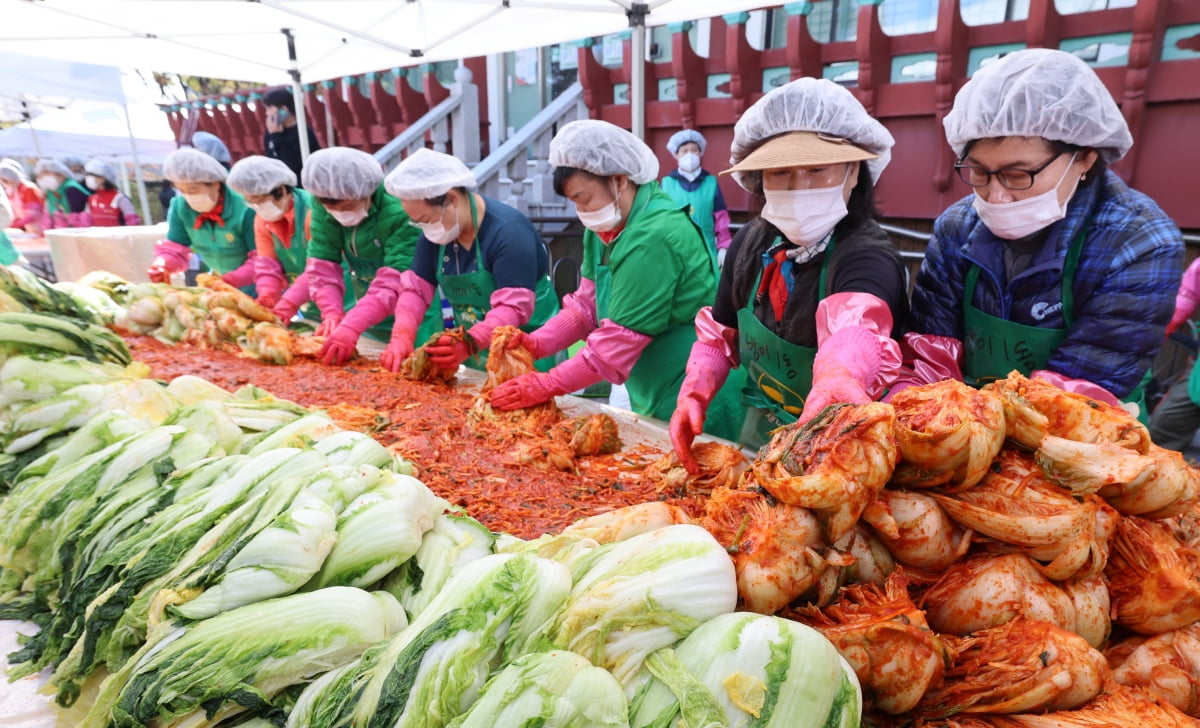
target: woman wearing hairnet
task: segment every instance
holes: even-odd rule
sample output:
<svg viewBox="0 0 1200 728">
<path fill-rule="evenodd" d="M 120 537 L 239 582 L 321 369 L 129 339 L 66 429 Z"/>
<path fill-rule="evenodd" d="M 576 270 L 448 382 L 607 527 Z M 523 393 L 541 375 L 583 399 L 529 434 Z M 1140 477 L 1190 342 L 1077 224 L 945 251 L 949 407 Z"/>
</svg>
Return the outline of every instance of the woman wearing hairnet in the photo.
<svg viewBox="0 0 1200 728">
<path fill-rule="evenodd" d="M 402 362 L 414 349 L 418 327 L 440 287 L 451 306 L 456 323 L 467 328 L 468 336 L 461 342 L 444 335 L 426 351 L 437 368 L 454 370 L 475 353 L 477 362 L 484 363 L 494 329 L 505 324 L 534 330 L 558 311 L 557 298 L 548 275 L 548 252 L 532 223 L 519 211 L 497 200 L 471 191 L 478 186 L 474 175 L 458 158 L 421 148 L 395 168 L 385 179 L 385 189 L 400 200 L 412 223 L 423 231 L 417 242 L 412 270 L 402 272 L 392 338 L 380 361 L 388 370 L 399 371 Z"/>
<path fill-rule="evenodd" d="M 212 156 L 193 148 L 181 148 L 168 155 L 163 164 L 163 176 L 171 182 L 179 193 L 171 200 L 167 215 L 169 225 L 167 238 L 156 243 L 154 261 L 147 273 L 152 281 L 167 282 L 172 274 L 186 271 L 191 253 L 196 254 L 208 268 L 220 275 L 225 282 L 240 288 L 248 288 L 254 284 L 254 213 L 245 203 L 241 196 L 226 185 L 228 171 Z"/>
<path fill-rule="evenodd" d="M 664 191 L 677 202 L 685 207 L 701 231 L 710 248 L 718 255 L 718 261 L 722 265 L 731 239 L 729 227 L 730 217 L 716 178 L 700 166 L 706 147 L 705 137 L 694 129 L 684 129 L 673 134 L 667 142 L 667 148 L 679 165 L 662 179 L 661 185 Z"/>
<path fill-rule="evenodd" d="M 44 193 L 26 177 L 24 168 L 16 160 L 6 160 L 0 163 L 0 184 L 6 192 L 13 210 L 13 218 L 8 226 L 37 234 L 41 234 L 45 205 Z"/>
<path fill-rule="evenodd" d="M 905 338 L 906 380 L 916 383 L 955 377 L 974 384 L 1005 377 L 1013 369 L 1111 403 L 1144 401 L 1142 386 L 1171 318 L 1181 274 L 1183 246 L 1179 230 L 1151 199 L 1131 189 L 1106 167 L 1123 156 L 1133 143 L 1125 121 L 1101 79 L 1077 56 L 1056 50 L 1021 50 L 980 69 L 959 92 L 944 124 L 948 141 L 958 155 L 957 174 L 975 190 L 937 218 L 913 294 L 910 332 Z"/>
<path fill-rule="evenodd" d="M 92 193 L 88 199 L 84 224 L 97 227 L 140 225 L 140 218 L 135 211 L 132 201 L 116 187 L 117 175 L 114 165 L 99 159 L 91 159 L 85 165 L 84 183 Z"/>
<path fill-rule="evenodd" d="M 305 273 L 312 201 L 307 192 L 296 188 L 297 181 L 295 173 L 281 161 L 263 156 L 249 156 L 236 163 L 228 174 L 227 185 L 243 196 L 248 207 L 255 211 L 254 238 L 256 255 L 254 259 L 254 277 L 258 303 L 271 309 L 285 323 L 293 318 L 301 306 L 310 301 L 308 277 Z"/>
<path fill-rule="evenodd" d="M 85 226 L 84 216 L 87 208 L 88 191 L 74 179 L 72 171 L 60 161 L 44 159 L 35 164 L 34 172 L 37 185 L 45 194 L 45 211 L 42 222 L 45 229 Z"/>
<path fill-rule="evenodd" d="M 599 382 L 626 383 L 633 411 L 665 420 L 671 415 L 694 334 L 691 319 L 715 295 L 716 261 L 686 213 L 656 183 L 658 163 L 651 149 L 630 133 L 604 121 L 582 120 L 564 125 L 550 143 L 549 161 L 554 167 L 554 190 L 572 201 L 586 230 L 580 289 L 564 298 L 562 311 L 533 333 L 517 338 L 539 358 L 545 358 L 586 337 L 586 344 L 576 355 L 545 373 L 532 373 L 509 380 L 490 392 L 491 404 L 500 409 L 526 408 Z"/>
<path fill-rule="evenodd" d="M 348 147 L 332 147 L 315 152 L 307 159 L 302 174 L 304 187 L 320 204 L 313 207 L 307 269 L 311 298 L 319 308 L 322 320 L 317 334 L 328 337 L 320 353 L 323 362 L 329 365 L 343 364 L 355 354 L 358 338 L 374 326 L 374 335 L 387 341 L 392 329 L 392 317 L 400 289 L 400 273 L 411 268 L 419 231 L 411 225 L 400 201 L 388 195 L 382 183 L 384 175 L 379 163 L 370 154 Z M 428 337 L 441 326 L 440 311 L 431 310 L 418 336 Z M 348 266 L 352 290 L 346 295 L 342 264 Z M 343 304 L 344 296 L 352 306 L 347 311 Z"/>
<path fill-rule="evenodd" d="M 768 93 L 745 112 L 735 126 L 730 171 L 744 189 L 766 199 L 761 216 L 748 224 L 733 240 L 713 306 L 702 309 L 696 319 L 697 336 L 670 429 L 675 450 L 685 467 L 696 469 L 689 450 L 711 401 L 732 369 L 740 365 L 746 370 L 742 401 L 748 408 L 737 439 L 756 448 L 779 426 L 812 418 L 830 403 L 864 403 L 883 396 L 900 366 L 899 344 L 895 339 L 907 316 L 907 293 L 902 262 L 891 241 L 872 217 L 874 181 L 887 165 L 894 141 L 890 133 L 864 109 L 850 91 L 826 79 L 801 78 Z"/>
</svg>

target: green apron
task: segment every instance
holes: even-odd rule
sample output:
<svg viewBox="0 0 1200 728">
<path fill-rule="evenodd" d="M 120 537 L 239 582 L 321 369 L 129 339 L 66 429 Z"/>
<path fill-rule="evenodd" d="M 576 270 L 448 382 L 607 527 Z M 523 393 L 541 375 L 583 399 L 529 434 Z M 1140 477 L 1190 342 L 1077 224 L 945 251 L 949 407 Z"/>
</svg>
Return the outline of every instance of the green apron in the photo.
<svg viewBox="0 0 1200 728">
<path fill-rule="evenodd" d="M 695 190 L 685 190 L 677 179 L 669 175 L 663 178 L 661 186 L 677 203 L 686 206 L 686 211 L 700 230 L 706 243 L 715 253 L 716 249 L 714 211 L 717 188 L 717 179 L 709 173 Z"/>
<path fill-rule="evenodd" d="M 773 430 L 796 422 L 803 410 L 805 400 L 812 386 L 812 368 L 818 349 L 794 344 L 773 333 L 754 315 L 754 301 L 763 274 L 760 270 L 746 305 L 738 310 L 739 356 L 746 374 L 741 399 L 748 410 L 737 441 L 748 447 L 758 449 L 767 443 Z M 819 301 L 826 297 L 827 266 L 837 242 L 832 238 L 825 251 L 818 283 Z"/>
<path fill-rule="evenodd" d="M 1061 290 L 1063 315 L 1066 326 L 1058 328 L 1038 327 L 1013 322 L 988 314 L 973 306 L 972 302 L 981 268 L 973 263 L 965 279 L 963 301 L 964 382 L 977 387 L 1005 377 L 1014 369 L 1027 376 L 1033 371 L 1046 368 L 1050 357 L 1066 338 L 1073 321 L 1074 308 L 1073 281 L 1085 241 L 1087 228 L 1086 224 L 1071 243 L 1064 263 Z M 1139 404 L 1139 419 L 1147 419 L 1144 387 L 1151 377 L 1150 371 L 1123 401 Z"/>
<path fill-rule="evenodd" d="M 286 247 L 280 238 L 272 233 L 276 258 L 282 267 L 289 286 L 305 271 L 307 259 L 307 239 L 305 224 L 311 204 L 311 196 L 302 189 L 296 188 L 292 191 L 294 215 L 294 229 L 290 244 Z M 321 322 L 320 309 L 310 300 L 301 307 L 300 314 L 305 321 Z M 343 282 L 346 292 L 344 299 L 344 309 L 348 310 L 354 300 L 350 295 L 351 285 L 348 271 L 343 263 L 344 278 Z"/>
<path fill-rule="evenodd" d="M 226 186 L 222 186 L 223 198 L 221 216 L 223 223 L 220 227 L 206 220 L 197 230 L 195 223 L 200 214 L 193 210 L 180 195 L 171 202 L 171 212 L 177 215 L 186 232 L 188 239 L 187 243 L 207 268 L 221 276 L 244 264 L 250 252 L 254 250 L 254 239 L 243 240 L 245 214 L 252 214 L 241 196 Z"/>
<path fill-rule="evenodd" d="M 91 191 L 72 178 L 68 178 L 57 189 L 44 192 L 46 211 L 52 219 L 55 213 L 61 212 L 65 215 L 71 214 L 66 194 L 67 190 L 73 188 L 90 197 Z"/>
<path fill-rule="evenodd" d="M 0 228 L 0 265 L 11 265 L 19 260 L 20 254 L 12 243 L 10 239 L 4 231 Z"/>
<path fill-rule="evenodd" d="M 477 266 L 475 272 L 452 275 L 444 273 L 444 265 L 437 265 L 437 278 L 439 286 L 452 308 L 455 324 L 467 330 L 483 320 L 491 305 L 491 296 L 496 289 L 494 279 L 490 272 L 483 267 L 483 253 L 481 241 L 476 237 L 474 242 L 480 246 L 476 253 Z M 527 332 L 532 332 L 543 324 L 558 311 L 557 298 L 548 275 L 543 275 L 537 284 L 535 292 L 535 309 L 529 322 L 520 328 Z M 485 368 L 488 352 L 484 349 L 464 362 L 469 367 L 481 370 Z M 469 194 L 469 201 L 473 228 L 478 232 L 478 221 L 474 194 Z M 545 372 L 554 365 L 554 357 L 549 357 L 534 363 L 538 370 Z M 424 341 L 418 338 L 418 345 Z"/>
<path fill-rule="evenodd" d="M 343 254 L 344 262 L 349 271 L 350 287 L 348 285 L 345 306 L 347 311 L 354 306 L 367 292 L 371 283 L 375 279 L 382 257 L 382 241 L 378 236 L 370 241 L 358 239 L 360 225 L 352 229 Z M 441 316 L 440 301 L 434 300 L 427 311 L 414 339 L 418 346 L 425 342 L 435 333 L 444 329 L 444 323 Z M 394 320 L 391 315 L 368 329 L 364 335 L 381 342 L 390 342 Z M 365 253 L 372 247 L 378 250 L 372 255 L 360 254 L 360 249 Z"/>
<path fill-rule="evenodd" d="M 625 384 L 630 398 L 630 408 L 637 413 L 667 421 L 674 411 L 678 393 L 682 384 L 691 347 L 695 340 L 694 323 L 690 321 L 667 329 L 653 337 L 648 346 L 642 351 Z M 595 293 L 597 320 L 609 319 L 608 312 L 612 283 L 612 270 L 608 264 L 612 248 L 619 237 L 604 247 L 601 259 L 595 267 Z M 654 196 L 648 195 L 639 212 L 647 211 Z M 714 275 L 716 275 L 716 258 L 710 254 Z M 632 221 L 636 214 L 630 213 L 627 223 Z"/>
</svg>

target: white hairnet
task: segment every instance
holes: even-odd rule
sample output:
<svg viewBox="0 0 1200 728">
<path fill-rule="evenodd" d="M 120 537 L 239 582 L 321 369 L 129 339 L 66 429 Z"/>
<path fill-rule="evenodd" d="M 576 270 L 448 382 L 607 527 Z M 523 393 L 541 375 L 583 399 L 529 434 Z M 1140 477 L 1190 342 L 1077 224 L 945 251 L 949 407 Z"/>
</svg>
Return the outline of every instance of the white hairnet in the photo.
<svg viewBox="0 0 1200 728">
<path fill-rule="evenodd" d="M 186 183 L 203 183 L 222 182 L 226 180 L 228 172 L 215 158 L 195 148 L 184 147 L 171 152 L 165 159 L 163 163 L 163 176 L 173 184 Z"/>
<path fill-rule="evenodd" d="M 571 122 L 562 127 L 550 142 L 549 163 L 556 167 L 574 167 L 598 176 L 626 175 L 636 184 L 643 184 L 657 179 L 659 168 L 658 160 L 650 148 L 630 132 L 605 121 L 585 119 Z"/>
<path fill-rule="evenodd" d="M 45 174 L 54 174 L 62 176 L 64 178 L 69 179 L 73 177 L 71 170 L 64 164 L 60 161 L 51 159 L 42 159 L 37 162 L 34 169 L 35 176 L 39 176 Z"/>
<path fill-rule="evenodd" d="M 16 183 L 24 182 L 27 178 L 24 168 L 16 160 L 6 159 L 0 162 L 0 179 L 4 179 Z"/>
<path fill-rule="evenodd" d="M 221 139 L 215 135 L 211 133 L 203 131 L 196 131 L 192 137 L 192 146 L 209 155 L 218 161 L 227 164 L 231 163 L 232 159 L 229 150 Z"/>
<path fill-rule="evenodd" d="M 1111 163 L 1123 157 L 1133 143 L 1127 124 L 1110 93 L 1092 69 L 1074 54 L 1052 49 L 1027 49 L 1012 53 L 978 70 L 956 95 L 952 109 L 943 122 L 948 142 L 960 157 L 968 143 L 978 139 L 1014 136 L 1037 137 L 1095 149 L 1105 161 Z"/>
<path fill-rule="evenodd" d="M 302 171 L 303 186 L 316 197 L 338 200 L 362 200 L 372 196 L 384 178 L 383 171 L 378 161 L 371 155 L 356 149 L 345 147 L 330 147 L 313 153 L 306 162 Z"/>
<path fill-rule="evenodd" d="M 111 163 L 98 159 L 91 159 L 84 166 L 85 173 L 103 178 L 114 184 L 119 180 L 115 168 Z"/>
<path fill-rule="evenodd" d="M 421 148 L 409 156 L 387 175 L 384 182 L 387 193 L 403 200 L 424 200 L 438 197 L 445 194 L 451 189 L 461 187 L 474 188 L 479 185 L 472 171 L 460 160 L 452 156 L 427 149 Z"/>
<path fill-rule="evenodd" d="M 255 155 L 244 158 L 233 165 L 226 181 L 229 186 L 241 195 L 265 195 L 282 186 L 296 187 L 297 179 L 293 170 L 280 160 L 264 156 Z"/>
<path fill-rule="evenodd" d="M 76 155 L 68 154 L 60 157 L 60 161 L 69 168 L 81 167 L 85 166 L 84 161 L 82 158 Z"/>
<path fill-rule="evenodd" d="M 745 111 L 735 125 L 730 164 L 737 164 L 764 142 L 781 134 L 799 131 L 815 132 L 846 139 L 855 145 L 878 156 L 866 163 L 874 182 L 890 162 L 894 137 L 881 123 L 869 115 L 863 106 L 849 90 L 829 80 L 803 77 L 770 91 Z M 761 182 L 761 172 L 733 172 L 734 179 L 746 190 L 757 193 Z"/>
<path fill-rule="evenodd" d="M 673 134 L 669 139 L 667 143 L 667 149 L 673 156 L 683 144 L 690 142 L 696 143 L 699 147 L 701 156 L 703 155 L 707 146 L 705 137 L 700 133 L 693 129 L 684 129 Z"/>
</svg>

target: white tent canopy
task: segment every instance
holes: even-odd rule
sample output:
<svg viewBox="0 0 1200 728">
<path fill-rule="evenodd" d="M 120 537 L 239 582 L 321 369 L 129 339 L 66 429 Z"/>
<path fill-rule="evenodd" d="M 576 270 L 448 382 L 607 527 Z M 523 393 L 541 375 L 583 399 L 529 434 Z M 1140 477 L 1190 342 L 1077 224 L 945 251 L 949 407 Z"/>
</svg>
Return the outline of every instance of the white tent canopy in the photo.
<svg viewBox="0 0 1200 728">
<path fill-rule="evenodd" d="M 290 80 L 286 43 L 280 29 L 291 28 L 296 38 L 299 71 L 308 82 L 393 67 L 478 56 L 618 32 L 631 27 L 627 15 L 633 0 L 37 0 L 0 0 L 0 50 L 83 62 L 101 59 L 108 64 L 230 79 L 280 83 Z M 659 25 L 755 8 L 767 4 L 762 0 L 655 0 L 645 3 L 647 25 Z"/>
<path fill-rule="evenodd" d="M 141 163 L 158 164 L 176 147 L 173 133 L 163 113 L 151 105 L 129 106 L 130 123 L 127 127 L 125 108 L 113 105 L 77 104 L 70 109 L 46 113 L 37 119 L 32 130 L 27 122 L 0 131 L 0 157 L 28 157 L 39 156 L 56 158 L 72 153 L 85 158 L 98 157 L 127 162 L 133 158 L 129 133 L 131 127 L 139 159 Z"/>
</svg>

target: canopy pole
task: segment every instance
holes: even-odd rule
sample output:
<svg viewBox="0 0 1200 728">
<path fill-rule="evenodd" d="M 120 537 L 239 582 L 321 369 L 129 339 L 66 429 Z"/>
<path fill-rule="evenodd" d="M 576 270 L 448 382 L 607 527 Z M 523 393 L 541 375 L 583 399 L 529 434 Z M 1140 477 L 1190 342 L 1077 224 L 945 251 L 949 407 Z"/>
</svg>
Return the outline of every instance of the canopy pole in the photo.
<svg viewBox="0 0 1200 728">
<path fill-rule="evenodd" d="M 296 108 L 296 119 L 302 160 L 302 164 L 307 162 L 310 152 L 307 124 L 305 100 L 292 29 L 282 27 L 281 32 L 286 36 L 288 48 L 289 64 L 289 71 L 292 81 L 294 104 Z"/>
<path fill-rule="evenodd" d="M 30 113 L 27 102 L 23 98 L 21 102 L 22 108 L 22 112 L 25 120 L 28 124 L 32 140 L 36 154 L 39 160 L 43 157 L 42 152 L 36 130 L 34 126 L 32 114 Z"/>
<path fill-rule="evenodd" d="M 137 145 L 132 127 L 127 101 L 123 97 L 122 101 L 127 129 L 129 137 L 134 169 L 141 205 L 144 223 L 148 225 L 152 224 L 147 191 L 138 153 Z"/>
<path fill-rule="evenodd" d="M 631 48 L 631 80 L 629 90 L 630 96 L 632 133 L 640 139 L 645 139 L 645 97 L 646 16 L 649 12 L 649 6 L 644 2 L 634 2 L 626 13 L 632 33 Z"/>
</svg>

